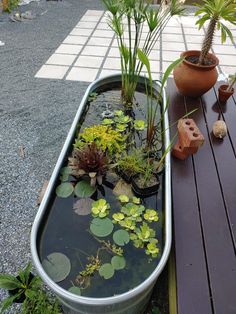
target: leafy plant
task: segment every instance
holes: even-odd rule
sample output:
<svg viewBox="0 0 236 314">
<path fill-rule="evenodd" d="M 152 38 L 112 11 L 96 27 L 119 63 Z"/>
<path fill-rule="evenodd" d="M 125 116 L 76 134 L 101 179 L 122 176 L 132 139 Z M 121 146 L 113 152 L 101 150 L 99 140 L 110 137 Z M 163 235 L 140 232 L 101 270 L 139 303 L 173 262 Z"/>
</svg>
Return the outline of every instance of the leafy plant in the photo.
<svg viewBox="0 0 236 314">
<path fill-rule="evenodd" d="M 43 289 L 41 279 L 37 276 L 32 277 L 31 270 L 31 263 L 29 263 L 24 270 L 20 270 L 16 277 L 12 275 L 8 274 L 0 274 L 0 288 L 6 289 L 11 292 L 10 296 L 1 302 L 1 306 L 0 313 L 4 313 L 13 303 L 15 301 L 21 298 L 23 302 L 22 311 L 23 314 L 30 314 L 34 313 L 39 314 L 56 314 L 60 313 L 59 307 L 57 302 L 49 297 Z"/>
<path fill-rule="evenodd" d="M 9 12 L 9 13 L 13 10 L 18 7 L 19 3 L 19 0 L 8 0 L 7 7 L 5 8 L 4 9 L 5 12 Z"/>
<path fill-rule="evenodd" d="M 96 92 L 91 92 L 88 97 L 88 101 L 90 102 L 96 100 L 96 99 L 98 95 Z"/>
<path fill-rule="evenodd" d="M 111 158 L 114 158 L 114 156 L 119 156 L 121 152 L 123 152 L 126 146 L 125 143 L 125 137 L 121 135 L 118 131 L 114 130 L 109 126 L 103 125 L 95 125 L 90 127 L 83 129 L 85 130 L 81 133 L 79 135 L 75 142 L 74 147 L 79 149 L 85 145 L 86 144 L 90 144 L 95 143 L 97 148 L 102 150 L 103 152 L 108 154 Z"/>
<path fill-rule="evenodd" d="M 152 209 L 147 209 L 144 214 L 144 219 L 148 221 L 149 222 L 158 221 L 158 216 L 156 211 Z"/>
<path fill-rule="evenodd" d="M 105 217 L 109 214 L 110 205 L 107 203 L 105 199 L 100 199 L 98 200 L 93 202 L 92 204 L 92 208 L 91 210 L 94 217 L 104 218 Z"/>
<path fill-rule="evenodd" d="M 229 85 L 226 90 L 226 91 L 230 92 L 231 90 L 232 92 L 233 86 L 236 82 L 236 72 L 234 75 L 230 75 L 228 81 L 229 81 Z"/>
<path fill-rule="evenodd" d="M 78 177 L 85 174 L 89 175 L 91 179 L 91 185 L 95 187 L 96 183 L 101 184 L 103 175 L 106 173 L 108 166 L 108 160 L 106 156 L 105 152 L 103 152 L 101 148 L 98 148 L 96 143 L 92 142 L 91 144 L 85 144 L 82 148 L 74 149 L 72 153 L 72 157 L 69 158 L 69 166 L 71 169 L 71 174 Z"/>
<path fill-rule="evenodd" d="M 139 173 L 143 172 L 143 168 L 145 163 L 143 155 L 143 152 L 139 149 L 133 149 L 131 152 L 127 153 L 126 153 L 117 161 L 117 165 L 118 169 L 123 171 L 128 174 L 127 175 L 131 176 L 137 173 Z"/>
<path fill-rule="evenodd" d="M 203 0 L 203 5 L 196 4 L 199 8 L 195 15 L 200 16 L 199 20 L 196 23 L 199 27 L 200 30 L 206 22 L 209 21 L 209 23 L 206 34 L 204 40 L 202 44 L 201 53 L 199 59 L 198 64 L 203 65 L 207 64 L 207 55 L 211 48 L 213 42 L 214 34 L 217 29 L 221 31 L 221 40 L 223 44 L 226 40 L 227 35 L 233 43 L 233 37 L 231 32 L 227 26 L 220 21 L 224 20 L 236 26 L 236 2 L 233 0 Z"/>
<path fill-rule="evenodd" d="M 134 120 L 134 129 L 138 131 L 143 131 L 145 129 L 146 125 L 145 121 L 141 120 Z"/>
<path fill-rule="evenodd" d="M 141 44 L 141 40 L 143 29 L 143 25 L 147 22 L 148 28 L 148 32 L 144 41 L 143 52 L 148 56 L 154 45 L 171 16 L 180 14 L 184 11 L 180 6 L 177 0 L 171 0 L 168 6 L 164 5 L 164 1 L 162 1 L 159 7 L 156 11 L 150 8 L 148 4 L 143 0 L 123 0 L 119 1 L 113 0 L 102 0 L 110 14 L 108 20 L 108 24 L 111 29 L 113 29 L 116 35 L 120 53 L 122 80 L 122 95 L 125 106 L 131 106 L 133 102 L 135 89 L 136 89 L 138 78 L 142 69 L 143 65 L 137 58 L 138 52 L 138 48 Z M 128 41 L 126 42 L 125 37 L 126 33 L 128 37 Z M 126 23 L 127 25 L 127 31 L 126 28 Z"/>
</svg>

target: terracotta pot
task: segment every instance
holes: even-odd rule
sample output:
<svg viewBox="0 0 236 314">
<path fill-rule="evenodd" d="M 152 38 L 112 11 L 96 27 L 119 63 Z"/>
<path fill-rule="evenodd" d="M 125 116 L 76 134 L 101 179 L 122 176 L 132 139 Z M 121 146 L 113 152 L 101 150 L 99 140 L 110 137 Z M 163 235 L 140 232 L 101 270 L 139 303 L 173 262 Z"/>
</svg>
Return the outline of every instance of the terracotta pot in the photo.
<svg viewBox="0 0 236 314">
<path fill-rule="evenodd" d="M 209 53 L 207 57 L 214 61 L 214 64 L 210 65 L 206 65 L 202 66 L 203 65 L 194 64 L 186 60 L 185 60 L 178 66 L 173 71 L 175 83 L 180 93 L 185 96 L 196 97 L 201 96 L 214 86 L 217 80 L 218 74 L 216 68 L 219 62 L 218 58 L 214 55 Z M 181 57 L 196 56 L 200 56 L 200 51 L 191 50 L 193 51 L 186 51 L 181 54 Z"/>
<path fill-rule="evenodd" d="M 226 85 L 220 85 L 220 87 L 218 89 L 218 98 L 220 103 L 226 103 L 229 98 L 234 94 L 234 89 L 233 87 L 230 91 L 226 91 L 226 90 L 228 87 L 228 85 L 224 84 Z"/>
</svg>

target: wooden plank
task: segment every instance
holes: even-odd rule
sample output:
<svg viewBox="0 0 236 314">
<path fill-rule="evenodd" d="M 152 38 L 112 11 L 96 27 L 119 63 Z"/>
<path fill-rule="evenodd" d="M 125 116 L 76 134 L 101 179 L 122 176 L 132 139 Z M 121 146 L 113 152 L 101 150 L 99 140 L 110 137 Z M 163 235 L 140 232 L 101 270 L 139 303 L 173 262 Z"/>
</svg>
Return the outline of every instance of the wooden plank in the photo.
<svg viewBox="0 0 236 314">
<path fill-rule="evenodd" d="M 206 251 L 206 255 L 208 268 L 214 313 L 219 314 L 231 314 L 236 313 L 236 300 L 235 296 L 236 286 L 236 259 L 225 207 L 224 196 L 221 190 L 221 185 L 219 180 L 216 166 L 214 156 L 211 145 L 210 136 L 206 127 L 206 123 L 209 123 L 209 127 L 216 114 L 211 107 L 214 103 L 216 99 L 212 89 L 205 98 L 204 96 L 204 102 L 201 107 L 199 100 L 194 100 L 186 97 L 188 112 L 197 106 L 201 109 L 192 115 L 203 134 L 206 140 L 205 144 L 201 149 L 194 157 L 194 162 L 201 217 L 203 233 Z M 227 155 L 232 150 L 228 145 L 224 148 Z M 203 112 L 208 117 L 206 121 L 203 118 Z M 225 167 L 230 167 L 233 165 L 228 165 L 223 161 Z"/>
<path fill-rule="evenodd" d="M 175 248 L 176 262 L 177 295 L 178 314 L 197 314 L 202 313 L 207 314 L 212 313 L 206 263 L 200 222 L 197 196 L 195 184 L 192 160 L 191 157 L 183 162 L 172 157 L 172 187 L 173 205 L 174 227 Z M 170 120 L 172 124 L 185 114 L 184 98 L 177 93 L 173 80 L 168 82 L 168 89 L 170 96 Z M 177 131 L 175 126 L 172 131 L 172 135 Z"/>
</svg>

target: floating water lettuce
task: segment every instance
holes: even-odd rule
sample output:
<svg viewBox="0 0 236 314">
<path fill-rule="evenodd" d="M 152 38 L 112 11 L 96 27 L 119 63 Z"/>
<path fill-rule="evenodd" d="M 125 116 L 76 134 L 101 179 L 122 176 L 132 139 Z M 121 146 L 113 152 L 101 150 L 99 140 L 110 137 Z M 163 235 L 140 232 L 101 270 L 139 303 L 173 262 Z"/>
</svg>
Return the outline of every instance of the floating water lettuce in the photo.
<svg viewBox="0 0 236 314">
<path fill-rule="evenodd" d="M 124 219 L 125 217 L 123 213 L 114 213 L 112 217 L 113 219 L 113 223 L 117 223 Z"/>
<path fill-rule="evenodd" d="M 134 120 L 134 126 L 135 130 L 140 131 L 144 130 L 146 126 L 145 121 L 141 120 Z"/>
<path fill-rule="evenodd" d="M 158 216 L 156 211 L 152 209 L 147 209 L 144 214 L 144 219 L 148 221 L 148 222 L 152 222 L 156 221 L 154 222 L 158 221 Z"/>
<path fill-rule="evenodd" d="M 118 196 L 118 200 L 122 203 L 128 203 L 129 201 L 129 197 L 127 195 L 123 194 L 122 194 Z"/>
<path fill-rule="evenodd" d="M 92 213 L 94 217 L 104 218 L 105 217 L 109 214 L 110 205 L 107 203 L 105 199 L 100 199 L 98 200 L 93 202 L 92 205 Z"/>
<path fill-rule="evenodd" d="M 157 256 L 159 252 L 159 248 L 157 246 L 158 241 L 157 239 L 153 239 L 150 241 L 151 242 L 147 244 L 147 248 L 146 248 L 145 252 L 147 255 L 151 255 L 153 258 L 157 257 Z"/>
</svg>

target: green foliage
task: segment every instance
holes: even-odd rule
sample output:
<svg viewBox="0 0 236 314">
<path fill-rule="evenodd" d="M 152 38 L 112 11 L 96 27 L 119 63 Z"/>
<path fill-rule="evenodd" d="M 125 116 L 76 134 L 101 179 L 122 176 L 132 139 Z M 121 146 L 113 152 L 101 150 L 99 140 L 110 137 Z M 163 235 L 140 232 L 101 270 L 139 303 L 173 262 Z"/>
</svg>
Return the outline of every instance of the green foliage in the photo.
<svg viewBox="0 0 236 314">
<path fill-rule="evenodd" d="M 201 54 L 199 58 L 199 64 L 203 65 L 206 63 L 206 59 L 207 55 L 211 48 L 215 31 L 217 29 L 221 31 L 221 40 L 223 44 L 226 41 L 227 35 L 233 43 L 233 36 L 230 30 L 226 25 L 222 23 L 222 19 L 223 20 L 232 24 L 236 26 L 236 2 L 231 0 L 204 0 L 203 5 L 195 4 L 200 8 L 196 11 L 195 15 L 200 17 L 196 23 L 199 27 L 200 30 L 206 22 L 210 20 L 207 30 L 202 46 L 201 50 Z"/>
<path fill-rule="evenodd" d="M 163 0 L 158 8 L 154 10 L 143 0 L 123 0 L 119 1 L 113 0 L 103 0 L 107 10 L 111 13 L 108 19 L 108 24 L 114 31 L 116 35 L 120 53 L 120 57 L 122 74 L 122 94 L 125 105 L 128 106 L 132 105 L 133 100 L 138 78 L 144 63 L 147 67 L 150 75 L 150 65 L 147 57 L 150 53 L 154 45 L 171 16 L 174 15 L 181 14 L 182 10 L 179 5 L 177 0 L 171 0 L 171 4 L 165 7 Z M 139 49 L 144 23 L 148 24 L 148 30 L 143 48 Z M 124 35 L 124 31 L 127 24 L 128 41 L 126 42 Z M 132 30 L 132 22 L 134 22 L 134 30 Z"/>
<path fill-rule="evenodd" d="M 99 269 L 99 275 L 105 279 L 111 279 L 109 278 L 113 277 L 114 273 L 114 269 L 112 265 L 110 263 L 106 263 L 102 265 Z"/>
<path fill-rule="evenodd" d="M 114 213 L 112 217 L 113 219 L 113 223 L 118 223 L 124 219 L 125 217 L 123 213 Z"/>
<path fill-rule="evenodd" d="M 128 153 L 125 153 L 117 162 L 117 168 L 127 173 L 132 176 L 133 175 L 137 173 L 142 173 L 144 168 L 145 162 L 142 151 L 138 149 L 134 149 L 130 152 Z"/>
<path fill-rule="evenodd" d="M 96 100 L 96 99 L 98 95 L 96 92 L 91 92 L 88 97 L 88 101 L 90 102 Z"/>
<path fill-rule="evenodd" d="M 159 248 L 157 246 L 158 240 L 156 239 L 151 239 L 149 243 L 148 242 L 147 247 L 145 251 L 147 255 L 151 255 L 153 258 L 157 257 L 157 256 L 159 252 Z"/>
<path fill-rule="evenodd" d="M 61 253 L 57 252 L 54 252 L 49 255 L 43 260 L 42 265 L 44 269 L 48 275 L 53 281 L 58 282 L 59 282 L 63 280 L 69 275 L 71 268 L 71 264 L 69 258 L 65 255 Z"/>
<path fill-rule="evenodd" d="M 19 0 L 9 0 L 8 3 L 8 5 L 6 9 L 5 10 L 5 11 L 10 13 L 10 12 L 16 8 L 19 4 Z"/>
<path fill-rule="evenodd" d="M 84 270 L 80 272 L 80 276 L 87 277 L 85 276 L 90 276 L 94 275 L 95 272 L 98 271 L 101 266 L 101 262 L 98 257 L 95 258 L 94 256 L 90 256 L 88 259 L 89 261 L 86 265 L 85 269 Z"/>
<path fill-rule="evenodd" d="M 58 197 L 65 198 L 69 197 L 73 192 L 74 190 L 74 188 L 72 184 L 68 182 L 65 182 L 61 183 L 61 184 L 57 186 L 56 190 L 56 194 Z"/>
<path fill-rule="evenodd" d="M 126 195 L 122 194 L 118 196 L 118 200 L 122 203 L 128 203 L 129 201 L 129 197 Z"/>
<path fill-rule="evenodd" d="M 60 180 L 63 181 L 67 181 L 69 178 L 70 173 L 71 175 L 71 171 L 70 167 L 63 167 L 62 169 L 61 167 L 60 175 L 61 173 L 60 178 Z"/>
<path fill-rule="evenodd" d="M 73 286 L 69 288 L 68 291 L 76 295 L 81 295 L 81 289 L 79 287 Z"/>
<path fill-rule="evenodd" d="M 111 264 L 115 270 L 121 270 L 125 268 L 126 264 L 125 258 L 120 256 L 114 256 L 113 258 L 112 256 L 111 263 Z"/>
<path fill-rule="evenodd" d="M 129 243 L 130 239 L 129 234 L 126 230 L 121 230 L 123 229 L 115 231 L 113 235 L 113 239 L 116 244 L 120 246 L 124 246 L 125 244 Z"/>
<path fill-rule="evenodd" d="M 145 129 L 146 125 L 145 121 L 141 120 L 134 120 L 134 129 L 138 131 L 143 131 Z"/>
<path fill-rule="evenodd" d="M 102 125 L 112 125 L 114 122 L 112 119 L 106 118 L 104 120 L 103 118 Z"/>
<path fill-rule="evenodd" d="M 111 127 L 103 125 L 96 125 L 86 128 L 85 128 L 83 132 L 79 134 L 79 136 L 75 142 L 74 146 L 76 147 L 80 147 L 85 144 L 82 143 L 84 143 L 91 144 L 95 142 L 97 147 L 103 151 L 103 152 L 107 152 L 109 156 L 113 157 L 119 155 L 125 148 L 126 147 L 125 142 L 125 137 L 121 135 L 118 131 L 112 129 Z"/>
<path fill-rule="evenodd" d="M 17 278 L 9 274 L 0 274 L 0 288 L 11 290 L 15 290 L 14 295 L 8 297 L 1 302 L 0 314 L 4 313 L 13 303 L 14 301 L 18 299 L 22 296 L 25 296 L 25 299 L 22 305 L 22 314 L 59 314 L 60 312 L 58 304 L 56 300 L 50 298 L 42 288 L 42 282 L 40 278 L 36 276 L 32 279 L 30 278 L 31 266 L 29 262 L 25 269 L 19 271 L 17 277 Z"/>
<path fill-rule="evenodd" d="M 146 244 L 152 242 L 155 236 L 155 231 L 148 226 L 146 222 L 143 222 L 140 228 L 135 228 L 134 232 L 130 237 L 133 242 L 135 247 L 139 248 L 143 248 L 145 245 Z"/>
<path fill-rule="evenodd" d="M 112 222 L 109 218 L 105 217 L 107 218 L 94 218 L 91 222 L 90 227 L 90 231 L 96 236 L 101 237 L 105 237 L 112 233 L 114 227 Z"/>
<path fill-rule="evenodd" d="M 129 203 L 123 206 L 122 205 L 121 212 L 123 213 L 130 219 L 137 222 L 141 222 L 142 220 L 141 216 L 145 208 L 143 205 L 138 205 L 133 203 Z"/>
<path fill-rule="evenodd" d="M 228 88 L 227 86 L 227 91 L 231 91 L 233 87 L 233 86 L 236 82 L 236 73 L 233 75 L 229 75 L 229 80 L 228 78 L 229 84 Z"/>
<path fill-rule="evenodd" d="M 144 214 L 144 219 L 148 221 L 149 222 L 159 221 L 158 220 L 158 216 L 156 211 L 152 209 L 147 209 Z"/>
<path fill-rule="evenodd" d="M 82 198 L 83 197 L 89 197 L 93 195 L 95 193 L 96 189 L 96 188 L 91 186 L 89 182 L 84 180 L 80 180 L 76 185 L 74 189 L 75 195 Z"/>
<path fill-rule="evenodd" d="M 94 217 L 104 218 L 105 217 L 109 214 L 110 205 L 107 203 L 105 199 L 100 199 L 98 200 L 93 202 L 92 204 L 92 208 L 91 210 Z"/>
</svg>

